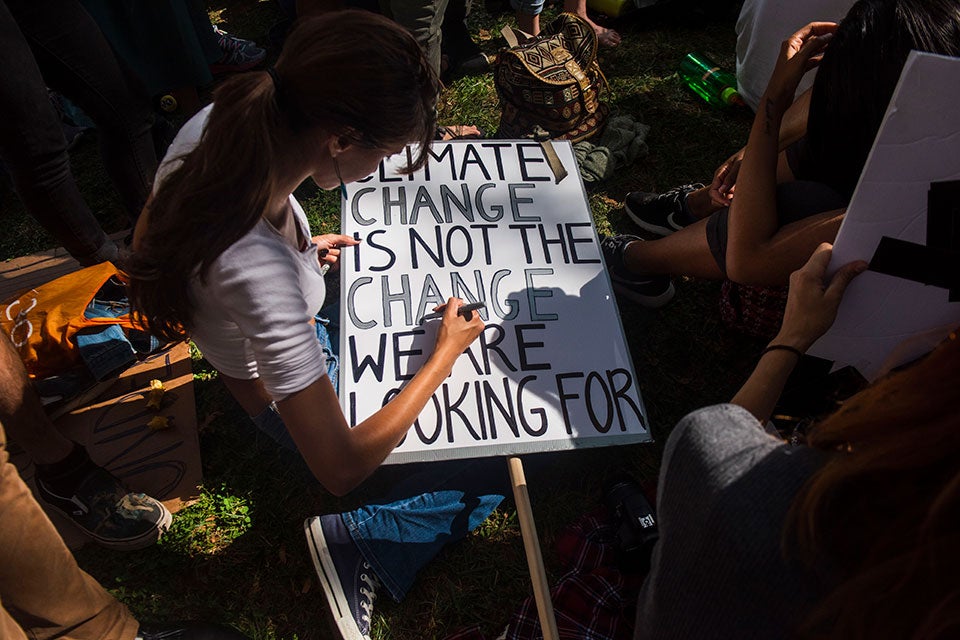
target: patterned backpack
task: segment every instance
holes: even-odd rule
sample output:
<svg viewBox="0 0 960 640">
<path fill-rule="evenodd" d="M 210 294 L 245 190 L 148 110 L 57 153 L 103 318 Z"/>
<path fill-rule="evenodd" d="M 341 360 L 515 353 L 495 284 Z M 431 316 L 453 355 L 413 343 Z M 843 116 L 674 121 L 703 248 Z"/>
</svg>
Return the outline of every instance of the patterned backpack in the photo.
<svg viewBox="0 0 960 640">
<path fill-rule="evenodd" d="M 600 102 L 600 94 L 607 84 L 596 60 L 598 41 L 595 31 L 588 23 L 575 14 L 563 13 L 543 29 L 540 35 L 519 43 L 515 33 L 507 26 L 502 33 L 511 46 L 498 54 L 494 68 L 494 82 L 501 102 L 502 112 L 497 138 L 545 137 L 578 141 L 591 137 L 602 129 L 608 114 L 608 107 Z"/>
</svg>

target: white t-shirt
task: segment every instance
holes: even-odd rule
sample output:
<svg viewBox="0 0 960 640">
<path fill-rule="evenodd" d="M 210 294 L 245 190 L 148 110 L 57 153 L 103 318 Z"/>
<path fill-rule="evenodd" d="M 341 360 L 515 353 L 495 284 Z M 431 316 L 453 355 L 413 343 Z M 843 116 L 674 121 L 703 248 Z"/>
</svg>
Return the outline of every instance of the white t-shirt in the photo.
<svg viewBox="0 0 960 640">
<path fill-rule="evenodd" d="M 817 21 L 828 21 L 839 22 L 854 4 L 854 0 L 803 0 L 794 2 L 783 0 L 745 0 L 736 25 L 737 40 L 736 49 L 737 56 L 736 71 L 739 93 L 755 111 L 766 88 L 778 57 L 782 41 L 810 22 Z M 816 70 L 812 70 L 803 77 L 797 91 L 797 95 L 804 92 L 812 85 Z"/>
<path fill-rule="evenodd" d="M 265 219 L 261 218 L 255 226 L 214 261 L 203 284 L 195 277 L 190 292 L 195 305 L 194 317 L 189 328 L 191 337 L 211 364 L 227 376 L 240 379 L 260 378 L 266 390 L 276 401 L 308 386 L 326 373 L 326 362 L 311 321 L 324 301 L 326 290 L 315 243 L 310 242 L 304 250 L 298 251 Z M 176 159 L 196 147 L 212 105 L 200 111 L 184 125 L 171 145 L 157 173 L 155 185 L 159 185 L 177 166 Z M 289 201 L 292 212 L 304 238 L 311 238 L 304 211 L 291 194 Z"/>
</svg>

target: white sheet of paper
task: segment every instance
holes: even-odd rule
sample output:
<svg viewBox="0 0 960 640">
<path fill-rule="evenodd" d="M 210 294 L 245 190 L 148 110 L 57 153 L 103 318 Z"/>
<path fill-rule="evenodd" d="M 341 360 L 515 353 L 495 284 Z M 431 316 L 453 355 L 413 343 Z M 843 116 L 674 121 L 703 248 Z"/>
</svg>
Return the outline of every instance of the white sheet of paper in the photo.
<svg viewBox="0 0 960 640">
<path fill-rule="evenodd" d="M 909 56 L 835 242 L 830 271 L 854 260 L 870 260 L 883 236 L 926 245 L 926 207 L 930 183 L 960 179 L 960 59 L 915 52 Z M 960 323 L 960 302 L 949 303 L 947 290 L 867 270 L 849 286 L 832 329 L 812 347 L 811 354 L 854 366 L 868 379 L 926 353 L 953 328 Z"/>
<path fill-rule="evenodd" d="M 481 315 L 488 328 L 456 363 L 451 376 L 441 385 L 403 441 L 386 461 L 392 463 L 513 454 L 650 441 L 647 418 L 586 197 L 570 143 L 555 143 L 557 154 L 570 175 L 556 185 L 537 142 L 489 140 L 435 143 L 427 167 L 408 177 L 395 173 L 404 156 L 389 158 L 375 175 L 350 187 L 343 208 L 343 231 L 362 239 L 360 246 L 346 250 L 343 256 L 340 395 L 347 421 L 355 425 L 375 412 L 418 370 L 432 350 L 441 320 L 417 321 L 451 296 L 487 303 Z"/>
</svg>

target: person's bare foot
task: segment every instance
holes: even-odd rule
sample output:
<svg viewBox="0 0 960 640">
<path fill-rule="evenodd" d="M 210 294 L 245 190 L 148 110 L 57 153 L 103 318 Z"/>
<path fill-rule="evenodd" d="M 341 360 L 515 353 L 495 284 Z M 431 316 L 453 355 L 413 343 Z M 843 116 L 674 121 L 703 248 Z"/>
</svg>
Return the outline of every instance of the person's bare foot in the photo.
<svg viewBox="0 0 960 640">
<path fill-rule="evenodd" d="M 581 15 L 579 16 L 591 25 L 597 35 L 600 46 L 610 48 L 618 46 L 621 41 L 621 35 L 615 30 L 603 27 L 595 23 L 587 15 Z"/>
<path fill-rule="evenodd" d="M 597 34 L 600 46 L 611 48 L 618 46 L 621 41 L 621 35 L 615 30 L 603 27 L 591 22 L 594 29 Z"/>
</svg>

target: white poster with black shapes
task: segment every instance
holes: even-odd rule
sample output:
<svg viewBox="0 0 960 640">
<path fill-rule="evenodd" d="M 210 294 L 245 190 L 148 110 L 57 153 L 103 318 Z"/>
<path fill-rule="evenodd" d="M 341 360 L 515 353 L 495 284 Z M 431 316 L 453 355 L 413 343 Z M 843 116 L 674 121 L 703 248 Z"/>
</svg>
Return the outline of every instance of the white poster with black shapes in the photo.
<svg viewBox="0 0 960 640">
<path fill-rule="evenodd" d="M 569 142 L 555 143 L 555 148 L 570 177 L 556 184 L 541 146 L 535 142 L 491 140 L 435 143 L 426 166 L 410 176 L 397 173 L 411 151 L 386 159 L 373 176 L 349 186 L 343 208 L 343 232 L 362 241 L 344 252 L 342 262 L 340 394 L 344 412 L 351 426 L 363 421 L 396 395 L 432 352 L 439 320 L 420 320 L 451 296 L 486 305 L 479 312 L 487 328 L 462 356 L 386 463 L 394 463 L 517 454 L 650 441 L 648 420 L 606 272 L 586 196 Z"/>
<path fill-rule="evenodd" d="M 855 366 L 868 380 L 924 354 L 960 324 L 960 107 L 960 59 L 913 51 L 908 58 L 837 237 L 830 270 L 855 260 L 866 260 L 871 268 L 856 278 L 848 288 L 832 329 L 811 348 L 811 354 Z"/>
</svg>

